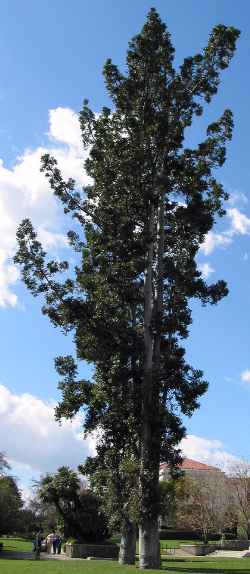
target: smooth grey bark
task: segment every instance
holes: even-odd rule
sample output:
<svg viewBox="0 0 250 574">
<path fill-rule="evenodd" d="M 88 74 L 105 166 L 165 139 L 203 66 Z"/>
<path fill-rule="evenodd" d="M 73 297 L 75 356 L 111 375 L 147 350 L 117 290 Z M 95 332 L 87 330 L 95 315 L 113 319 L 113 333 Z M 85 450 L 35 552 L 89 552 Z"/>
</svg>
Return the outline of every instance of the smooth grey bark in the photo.
<svg viewBox="0 0 250 574">
<path fill-rule="evenodd" d="M 152 201 L 150 214 L 149 229 L 149 241 L 147 261 L 145 272 L 144 295 L 144 378 L 142 388 L 142 425 L 141 448 L 140 485 L 141 511 L 139 528 L 140 544 L 140 568 L 158 568 L 160 564 L 158 522 L 157 511 L 155 508 L 155 502 L 157 498 L 157 494 L 159 477 L 159 465 L 157 462 L 157 447 L 152 431 L 152 426 L 155 422 L 154 417 L 158 406 L 154 402 L 153 357 L 154 347 L 153 324 L 155 297 L 153 283 L 155 244 L 156 233 L 155 232 L 156 214 L 154 204 Z"/>
<path fill-rule="evenodd" d="M 140 560 L 139 565 L 141 569 L 156 568 L 160 568 L 160 546 L 158 528 L 158 521 L 145 521 L 143 525 L 139 529 L 139 550 Z"/>
<path fill-rule="evenodd" d="M 160 192 L 159 203 L 157 217 L 157 264 L 156 277 L 155 300 L 156 328 L 154 351 L 154 371 L 157 378 L 158 378 L 160 369 L 161 345 L 162 318 L 163 312 L 163 267 L 164 245 L 164 199 L 163 192 Z"/>
<path fill-rule="evenodd" d="M 134 564 L 136 557 L 136 525 L 128 520 L 124 522 L 122 529 L 119 555 L 119 564 Z"/>
</svg>

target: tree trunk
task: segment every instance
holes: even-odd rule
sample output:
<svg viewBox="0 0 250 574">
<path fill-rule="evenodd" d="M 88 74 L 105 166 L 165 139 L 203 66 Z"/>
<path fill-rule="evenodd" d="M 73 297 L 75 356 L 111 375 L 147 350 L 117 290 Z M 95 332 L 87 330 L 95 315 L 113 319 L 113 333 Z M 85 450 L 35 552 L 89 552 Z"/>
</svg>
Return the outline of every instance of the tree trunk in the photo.
<svg viewBox="0 0 250 574">
<path fill-rule="evenodd" d="M 132 521 L 127 520 L 122 527 L 121 538 L 119 556 L 119 564 L 134 564 L 136 557 L 136 526 Z"/>
<path fill-rule="evenodd" d="M 161 349 L 162 329 L 163 307 L 163 267 L 164 245 L 164 197 L 162 191 L 159 196 L 159 203 L 157 217 L 157 262 L 155 296 L 155 333 L 154 356 L 154 369 L 156 389 L 159 397 L 159 381 L 160 371 Z"/>
<path fill-rule="evenodd" d="M 140 526 L 139 531 L 139 544 L 140 566 L 141 569 L 156 568 L 160 568 L 160 547 L 158 527 L 158 521 L 144 521 L 143 525 Z"/>
<path fill-rule="evenodd" d="M 208 533 L 206 529 L 203 529 L 202 534 L 202 540 L 204 544 L 207 544 L 208 542 Z"/>
<path fill-rule="evenodd" d="M 140 522 L 139 526 L 140 538 L 140 568 L 158 568 L 160 564 L 158 521 L 159 457 L 159 441 L 158 441 L 156 420 L 158 416 L 158 399 L 155 393 L 153 375 L 153 349 L 154 345 L 153 332 L 154 295 L 153 284 L 154 244 L 155 214 L 155 209 L 152 203 L 149 224 L 149 242 L 147 262 L 145 273 L 144 296 L 144 348 L 145 352 L 144 359 L 144 378 L 142 388 L 142 425 L 141 448 L 140 485 Z"/>
</svg>

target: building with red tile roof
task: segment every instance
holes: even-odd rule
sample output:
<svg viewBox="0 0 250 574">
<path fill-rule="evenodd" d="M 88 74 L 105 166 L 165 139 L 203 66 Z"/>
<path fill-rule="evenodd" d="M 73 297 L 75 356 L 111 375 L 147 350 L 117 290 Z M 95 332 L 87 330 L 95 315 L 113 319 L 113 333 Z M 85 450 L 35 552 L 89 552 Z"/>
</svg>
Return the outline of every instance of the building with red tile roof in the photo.
<svg viewBox="0 0 250 574">
<path fill-rule="evenodd" d="M 217 467 L 211 466 L 189 458 L 184 458 L 181 465 L 180 464 L 180 469 L 186 474 L 191 477 L 204 476 L 224 475 L 223 471 Z M 166 463 L 161 463 L 160 468 L 160 480 L 163 480 L 167 478 L 169 473 L 169 465 Z"/>
<path fill-rule="evenodd" d="M 179 467 L 183 472 L 185 477 L 191 480 L 192 483 L 197 483 L 195 484 L 209 494 L 213 492 L 217 499 L 223 497 L 223 493 L 225 493 L 226 485 L 226 476 L 224 472 L 217 467 L 210 465 L 185 457 Z M 188 520 L 192 514 L 192 508 L 194 501 L 193 494 L 190 494 L 184 503 L 189 505 L 189 510 L 186 517 L 183 518 L 182 514 L 177 514 L 177 518 L 174 514 L 172 515 L 160 516 L 160 524 L 161 528 L 175 527 L 175 528 L 192 530 L 193 526 L 192 521 Z M 170 478 L 169 465 L 163 462 L 160 466 L 159 480 L 167 480 Z"/>
</svg>

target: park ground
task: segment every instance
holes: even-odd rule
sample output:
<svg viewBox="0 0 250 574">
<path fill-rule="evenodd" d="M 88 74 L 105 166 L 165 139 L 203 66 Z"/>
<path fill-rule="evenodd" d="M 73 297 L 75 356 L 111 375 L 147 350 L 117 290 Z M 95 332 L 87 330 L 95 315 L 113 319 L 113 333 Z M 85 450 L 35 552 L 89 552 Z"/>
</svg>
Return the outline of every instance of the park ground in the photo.
<svg viewBox="0 0 250 574">
<path fill-rule="evenodd" d="M 1 574 L 100 574 L 133 574 L 138 573 L 138 568 L 133 566 L 121 566 L 116 562 L 106 560 L 90 561 L 53 561 L 13 560 L 1 558 L 0 563 L 0 570 Z M 171 574 L 247 574 L 250 570 L 250 558 L 236 559 L 193 558 L 182 558 L 181 557 L 163 557 L 161 571 Z M 4 539 L 5 548 L 13 551 L 28 552 L 32 549 L 31 542 L 20 539 Z M 150 574 L 156 573 L 160 570 L 146 570 Z M 164 541 L 172 544 L 174 547 L 174 541 Z"/>
</svg>

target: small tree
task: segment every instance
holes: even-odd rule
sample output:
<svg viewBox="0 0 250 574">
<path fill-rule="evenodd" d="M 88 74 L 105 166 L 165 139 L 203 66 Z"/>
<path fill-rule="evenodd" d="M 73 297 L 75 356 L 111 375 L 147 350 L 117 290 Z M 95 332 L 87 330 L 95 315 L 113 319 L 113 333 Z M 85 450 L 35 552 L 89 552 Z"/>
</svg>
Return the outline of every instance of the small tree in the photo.
<svg viewBox="0 0 250 574">
<path fill-rule="evenodd" d="M 34 484 L 32 496 L 29 500 L 22 514 L 22 523 L 23 529 L 21 530 L 29 533 L 34 532 L 39 525 L 43 533 L 48 533 L 52 530 L 56 530 L 60 531 L 63 530 L 63 522 L 61 516 L 57 510 L 54 504 L 50 502 L 46 502 L 38 495 L 39 487 L 36 482 Z"/>
<path fill-rule="evenodd" d="M 229 517 L 230 501 L 230 493 L 228 489 L 227 480 L 223 473 L 217 473 L 217 476 L 195 477 L 197 478 L 185 477 L 180 479 L 176 486 L 176 518 L 178 527 L 199 530 L 204 544 L 207 544 L 210 532 L 221 534 L 224 530 L 232 525 Z"/>
<path fill-rule="evenodd" d="M 232 506 L 234 506 L 238 519 L 238 523 L 244 530 L 249 540 L 250 537 L 250 463 L 246 461 L 242 461 L 237 463 L 232 467 L 230 475 L 230 486 L 232 502 Z"/>
<path fill-rule="evenodd" d="M 176 511 L 175 483 L 173 479 L 167 480 L 160 480 L 160 517 L 161 527 L 165 528 L 173 525 L 175 521 Z"/>
<path fill-rule="evenodd" d="M 82 541 L 99 541 L 105 539 L 108 535 L 108 530 L 106 521 L 104 516 L 100 509 L 100 503 L 95 495 L 89 490 L 82 486 L 77 473 L 67 467 L 62 467 L 54 474 L 48 474 L 42 478 L 38 485 L 38 494 L 42 501 L 49 503 L 54 505 L 63 520 L 64 526 L 64 533 L 66 537 L 71 536 Z"/>
</svg>

